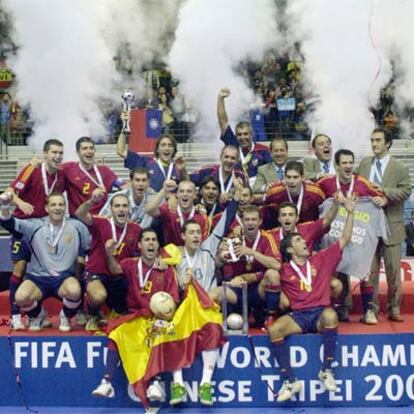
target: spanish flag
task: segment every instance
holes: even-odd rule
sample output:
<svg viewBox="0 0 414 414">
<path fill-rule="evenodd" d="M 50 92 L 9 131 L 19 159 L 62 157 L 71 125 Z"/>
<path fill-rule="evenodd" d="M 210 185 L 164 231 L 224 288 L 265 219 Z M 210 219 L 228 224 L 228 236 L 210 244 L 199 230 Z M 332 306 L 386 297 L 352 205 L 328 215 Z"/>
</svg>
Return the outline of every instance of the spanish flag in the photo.
<svg viewBox="0 0 414 414">
<path fill-rule="evenodd" d="M 132 385 L 135 392 L 145 407 L 149 404 L 146 395 L 146 390 L 151 379 L 159 373 L 172 371 L 193 364 L 197 354 L 204 350 L 219 348 L 225 341 L 222 329 L 223 318 L 219 308 L 209 297 L 207 293 L 198 285 L 196 281 L 192 281 L 187 287 L 184 299 L 178 308 L 171 322 L 157 320 L 146 316 L 137 317 L 120 325 L 110 332 L 109 338 L 116 342 L 128 381 Z"/>
</svg>

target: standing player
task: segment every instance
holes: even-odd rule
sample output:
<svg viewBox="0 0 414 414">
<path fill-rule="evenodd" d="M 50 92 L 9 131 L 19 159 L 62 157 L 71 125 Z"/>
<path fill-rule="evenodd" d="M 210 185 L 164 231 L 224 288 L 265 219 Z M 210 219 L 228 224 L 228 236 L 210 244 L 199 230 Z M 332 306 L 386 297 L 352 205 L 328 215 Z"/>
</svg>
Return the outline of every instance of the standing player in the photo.
<svg viewBox="0 0 414 414">
<path fill-rule="evenodd" d="M 108 197 L 107 195 L 113 187 L 120 187 L 121 182 L 110 168 L 104 165 L 97 165 L 95 161 L 95 146 L 93 140 L 89 137 L 80 137 L 76 143 L 76 151 L 79 158 L 79 162 L 67 162 L 62 165 L 66 180 L 66 188 L 68 200 L 70 216 L 75 216 L 77 208 L 83 203 L 90 198 L 93 192 L 97 188 L 101 188 L 105 190 L 105 194 L 100 201 L 100 202 L 94 205 L 91 211 L 92 214 L 98 214 L 101 209 L 105 204 Z"/>
<path fill-rule="evenodd" d="M 78 256 L 83 256 L 89 247 L 89 235 L 85 226 L 77 220 L 65 218 L 66 203 L 64 197 L 61 193 L 51 193 L 46 200 L 46 210 L 49 216 L 38 219 L 29 219 L 23 220 L 11 217 L 8 205 L 2 207 L 0 217 L 3 227 L 12 232 L 17 232 L 21 233 L 33 253 L 27 267 L 27 272 L 22 283 L 16 291 L 16 303 L 26 312 L 30 319 L 29 330 L 34 331 L 39 331 L 46 316 L 40 302 L 50 296 L 58 297 L 63 300 L 63 307 L 60 313 L 60 321 L 59 330 L 63 332 L 71 331 L 70 319 L 75 313 L 81 302 L 81 287 L 75 276 L 75 266 Z M 9 202 L 6 198 L 3 202 Z"/>
<path fill-rule="evenodd" d="M 147 228 L 151 226 L 153 220 L 152 217 L 145 213 L 145 208 L 148 203 L 155 195 L 155 191 L 151 188 L 149 188 L 150 175 L 148 169 L 142 167 L 138 167 L 130 171 L 129 177 L 130 179 L 130 187 L 110 195 L 108 201 L 98 214 L 109 218 L 112 217 L 111 208 L 111 201 L 114 196 L 121 194 L 126 195 L 129 201 L 129 220 L 138 224 L 143 228 Z"/>
<path fill-rule="evenodd" d="M 190 181 L 181 181 L 178 185 L 172 180 L 166 180 L 163 185 L 163 189 L 157 193 L 157 194 L 146 207 L 146 213 L 155 218 L 159 217 L 162 225 L 164 240 L 164 244 L 172 243 L 179 246 L 184 244 L 181 235 L 181 227 L 187 220 L 194 219 L 200 224 L 203 232 L 203 240 L 206 236 L 208 231 L 208 220 L 206 214 L 197 211 L 194 202 L 196 198 L 196 189 L 194 183 Z M 172 212 L 167 203 L 163 202 L 165 199 L 177 186 L 177 194 L 178 204 L 176 212 Z"/>
<path fill-rule="evenodd" d="M 286 165 L 284 182 L 275 184 L 268 189 L 265 198 L 266 203 L 280 204 L 283 202 L 288 201 L 296 205 L 299 215 L 299 222 L 303 222 L 317 220 L 319 216 L 318 206 L 325 200 L 325 196 L 317 185 L 304 181 L 304 172 L 302 163 L 295 161 L 289 161 Z"/>
<path fill-rule="evenodd" d="M 278 362 L 284 383 L 278 394 L 277 401 L 282 402 L 288 400 L 301 389 L 301 384 L 296 379 L 290 364 L 289 348 L 284 339 L 293 334 L 321 332 L 324 346 L 324 353 L 322 369 L 319 373 L 319 377 L 324 383 L 327 390 L 336 391 L 336 385 L 331 366 L 335 356 L 338 320 L 336 313 L 330 306 L 330 280 L 341 258 L 343 248 L 348 244 L 351 239 L 353 226 L 353 214 L 355 203 L 350 197 L 345 203 L 348 214 L 342 237 L 338 242 L 312 256 L 304 239 L 297 233 L 291 233 L 283 239 L 281 246 L 281 252 L 285 262 L 280 273 L 280 284 L 281 288 L 288 298 L 292 312 L 279 318 L 268 328 L 274 355 Z"/>
<path fill-rule="evenodd" d="M 11 185 L 6 191 L 14 193 L 13 202 L 17 207 L 13 214 L 17 218 L 23 219 L 30 218 L 40 218 L 48 215 L 45 209 L 46 203 L 46 197 L 53 192 L 64 192 L 65 182 L 63 173 L 59 168 L 63 159 L 63 146 L 62 142 L 56 139 L 49 139 L 44 143 L 43 150 L 43 160 L 41 164 L 35 166 L 30 163 L 22 169 Z M 12 320 L 11 321 L 11 327 L 15 330 L 21 330 L 25 328 L 21 318 L 19 307 L 15 304 L 15 293 L 21 282 L 26 270 L 26 264 L 30 259 L 30 250 L 25 241 L 17 236 L 12 236 L 11 241 L 11 253 L 13 264 L 13 272 L 9 282 L 10 302 Z M 49 324 L 49 320 L 45 319 L 45 325 Z"/>
<path fill-rule="evenodd" d="M 110 206 L 111 210 L 111 218 L 98 217 L 90 214 L 94 204 L 98 204 L 104 195 L 104 189 L 96 188 L 92 194 L 91 198 L 80 206 L 77 211 L 77 217 L 88 226 L 92 237 L 91 246 L 87 263 L 87 284 L 86 289 L 88 301 L 88 310 L 89 318 L 85 328 L 88 332 L 99 330 L 99 312 L 101 305 L 105 303 L 118 314 L 126 313 L 126 305 L 125 300 L 128 288 L 124 277 L 110 273 L 107 262 L 105 252 L 105 243 L 110 239 L 116 243 L 112 255 L 119 261 L 137 255 L 137 240 L 142 229 L 139 225 L 128 221 L 129 211 L 129 198 L 123 194 L 118 194 L 111 198 Z"/>
</svg>

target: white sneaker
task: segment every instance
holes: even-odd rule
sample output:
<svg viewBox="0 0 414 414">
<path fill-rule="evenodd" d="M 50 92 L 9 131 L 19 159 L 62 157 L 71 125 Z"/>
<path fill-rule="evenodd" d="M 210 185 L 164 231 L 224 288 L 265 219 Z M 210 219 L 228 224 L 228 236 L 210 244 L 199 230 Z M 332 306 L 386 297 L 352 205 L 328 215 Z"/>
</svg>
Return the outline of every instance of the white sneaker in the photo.
<svg viewBox="0 0 414 414">
<path fill-rule="evenodd" d="M 76 319 L 76 324 L 79 326 L 85 326 L 87 322 L 87 316 L 83 309 L 79 309 L 81 310 L 78 310 L 75 317 Z"/>
<path fill-rule="evenodd" d="M 47 318 L 47 314 L 43 308 L 41 308 L 41 310 L 37 317 L 29 317 L 29 331 L 30 331 L 34 332 L 39 331 L 44 327 L 43 323 L 44 323 L 45 318 Z"/>
<path fill-rule="evenodd" d="M 147 396 L 150 401 L 163 401 L 165 398 L 165 392 L 163 388 L 161 386 L 159 381 L 158 380 L 154 380 L 152 384 L 148 387 L 147 392 Z"/>
<path fill-rule="evenodd" d="M 374 325 L 378 324 L 378 320 L 375 313 L 371 310 L 369 308 L 365 314 L 362 319 L 363 323 L 370 325 Z"/>
<path fill-rule="evenodd" d="M 87 322 L 85 326 L 85 330 L 90 332 L 99 331 L 100 329 L 98 316 L 91 316 L 93 315 L 89 316 Z"/>
<path fill-rule="evenodd" d="M 318 373 L 318 378 L 324 383 L 326 390 L 333 392 L 337 391 L 337 387 L 335 379 L 333 373 L 331 369 L 327 369 L 325 370 L 320 370 L 319 375 Z"/>
<path fill-rule="evenodd" d="M 70 319 L 65 315 L 63 310 L 62 309 L 59 315 L 60 324 L 59 325 L 59 331 L 63 332 L 67 332 L 71 331 Z"/>
<path fill-rule="evenodd" d="M 25 330 L 25 326 L 23 322 L 20 314 L 13 314 L 11 320 L 11 329 L 14 330 L 18 331 L 21 330 Z"/>
<path fill-rule="evenodd" d="M 42 322 L 41 325 L 42 328 L 49 328 L 53 326 L 52 321 L 49 319 L 48 312 L 45 308 L 44 313 L 44 317 Z"/>
<path fill-rule="evenodd" d="M 301 390 L 302 386 L 300 382 L 296 380 L 294 382 L 290 382 L 286 380 L 283 384 L 281 389 L 280 389 L 278 393 L 277 402 L 283 402 L 291 399 L 294 394 L 299 392 Z"/>
<path fill-rule="evenodd" d="M 100 385 L 94 390 L 92 392 L 92 396 L 99 397 L 110 398 L 114 398 L 115 396 L 115 391 L 111 383 L 104 378 L 103 378 Z"/>
</svg>

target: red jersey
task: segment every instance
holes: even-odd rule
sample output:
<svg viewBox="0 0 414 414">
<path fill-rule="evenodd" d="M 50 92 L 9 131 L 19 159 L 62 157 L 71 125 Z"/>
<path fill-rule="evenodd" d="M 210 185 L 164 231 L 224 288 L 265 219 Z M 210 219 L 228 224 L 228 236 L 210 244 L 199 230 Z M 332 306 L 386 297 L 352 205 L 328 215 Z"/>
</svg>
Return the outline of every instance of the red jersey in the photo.
<svg viewBox="0 0 414 414">
<path fill-rule="evenodd" d="M 110 220 L 106 218 L 97 216 L 93 216 L 93 220 L 92 225 L 88 227 L 92 236 L 91 247 L 87 264 L 87 271 L 93 274 L 97 274 L 112 275 L 107 264 L 105 246 L 106 241 L 113 238 Z M 124 259 L 138 255 L 138 242 L 139 236 L 142 230 L 140 226 L 136 223 L 128 222 L 125 237 L 116 250 L 115 255 L 119 263 Z M 124 229 L 115 225 L 117 240 L 119 240 Z"/>
<path fill-rule="evenodd" d="M 134 311 L 142 309 L 150 310 L 149 305 L 150 299 L 153 294 L 160 291 L 168 292 L 173 298 L 178 305 L 179 299 L 179 289 L 177 277 L 174 268 L 169 267 L 165 270 L 152 269 L 142 261 L 143 277 L 150 271 L 148 279 L 143 287 L 140 286 L 138 271 L 138 265 L 139 257 L 125 259 L 121 263 L 121 267 L 125 276 L 127 277 L 129 285 L 127 301 L 129 310 Z"/>
<path fill-rule="evenodd" d="M 323 235 L 329 231 L 330 225 L 323 229 L 323 218 L 318 220 L 309 222 L 299 223 L 294 231 L 295 233 L 299 233 L 305 241 L 310 252 L 312 252 L 315 244 L 321 239 Z M 277 244 L 280 248 L 280 243 L 287 234 L 283 232 L 281 227 L 269 231 L 273 236 Z"/>
<path fill-rule="evenodd" d="M 162 223 L 163 234 L 164 240 L 164 245 L 172 243 L 178 246 L 184 245 L 181 235 L 181 229 L 182 225 L 180 221 L 180 218 L 177 212 L 172 212 L 169 208 L 167 203 L 162 203 L 160 206 L 160 219 Z M 192 219 L 196 221 L 200 224 L 202 232 L 202 239 L 204 240 L 207 236 L 209 225 L 208 221 L 208 217 L 204 214 L 197 212 L 195 212 Z M 184 222 L 190 219 L 190 213 L 183 213 L 183 222 Z"/>
<path fill-rule="evenodd" d="M 46 189 L 43 181 L 41 165 L 34 167 L 30 164 L 27 164 L 19 173 L 15 180 L 11 184 L 11 186 L 22 200 L 29 203 L 35 208 L 31 215 L 25 215 L 18 207 L 14 212 L 14 216 L 18 218 L 40 218 L 45 216 L 48 214 L 45 209 L 47 193 L 56 192 L 64 192 L 65 188 L 65 178 L 62 170 L 57 170 L 56 174 L 50 174 L 46 172 L 47 186 Z"/>
<path fill-rule="evenodd" d="M 99 179 L 93 168 L 87 171 L 90 177 L 81 169 L 79 162 L 67 162 L 61 165 L 65 174 L 66 182 L 66 189 L 68 197 L 69 207 L 69 212 L 70 216 L 75 216 L 77 208 L 91 197 L 93 191 L 98 187 Z M 98 214 L 101 209 L 105 204 L 108 198 L 107 194 L 110 192 L 117 177 L 111 169 L 104 165 L 99 165 L 97 167 L 107 193 L 105 195 L 100 201 L 99 203 L 94 204 L 90 210 L 91 214 Z"/>
<path fill-rule="evenodd" d="M 237 262 L 224 264 L 223 273 L 225 279 L 229 280 L 238 275 L 241 275 L 247 273 L 264 272 L 268 269 L 255 259 L 251 262 L 248 262 L 246 257 L 242 256 Z M 281 261 L 281 255 L 273 236 L 268 232 L 260 230 L 260 238 L 255 250 L 267 256 L 269 256 Z M 255 240 L 246 240 L 246 246 L 252 248 L 254 244 Z"/>
<path fill-rule="evenodd" d="M 319 218 L 318 206 L 325 200 L 325 196 L 321 189 L 315 184 L 306 182 L 302 184 L 304 187 L 302 203 L 299 213 L 299 222 L 313 221 Z M 269 188 L 266 194 L 265 203 L 274 203 L 279 205 L 283 202 L 290 201 L 286 185 L 280 183 L 276 183 Z M 296 204 L 299 211 L 299 194 L 295 195 L 291 195 L 293 204 Z"/>
<path fill-rule="evenodd" d="M 330 306 L 331 300 L 330 281 L 333 274 L 335 273 L 337 266 L 343 254 L 338 241 L 327 248 L 315 254 L 308 259 L 311 266 L 311 284 L 307 287 L 300 277 L 288 262 L 284 264 L 280 273 L 281 281 L 281 288 L 288 298 L 290 302 L 290 306 L 292 310 L 304 310 L 310 308 L 322 306 L 326 307 Z M 298 267 L 306 278 L 306 264 Z"/>
<path fill-rule="evenodd" d="M 362 176 L 354 175 L 354 185 L 353 192 L 358 196 L 384 196 L 380 191 L 375 190 L 371 182 L 370 182 Z M 337 191 L 337 184 L 336 182 L 337 176 L 332 176 L 321 179 L 317 182 L 327 199 L 333 196 Z M 350 188 L 350 183 L 344 184 L 340 182 L 340 187 L 343 194 L 346 195 Z"/>
</svg>

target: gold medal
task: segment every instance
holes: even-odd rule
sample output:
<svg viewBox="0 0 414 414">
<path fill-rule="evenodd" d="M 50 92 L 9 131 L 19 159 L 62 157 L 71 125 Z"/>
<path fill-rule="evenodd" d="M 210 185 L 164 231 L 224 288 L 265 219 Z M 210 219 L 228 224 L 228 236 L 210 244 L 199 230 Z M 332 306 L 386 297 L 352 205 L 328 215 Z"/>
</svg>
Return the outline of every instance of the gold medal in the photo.
<svg viewBox="0 0 414 414">
<path fill-rule="evenodd" d="M 253 266 L 252 263 L 248 262 L 246 264 L 246 269 L 247 271 L 251 271 Z"/>
</svg>

